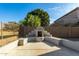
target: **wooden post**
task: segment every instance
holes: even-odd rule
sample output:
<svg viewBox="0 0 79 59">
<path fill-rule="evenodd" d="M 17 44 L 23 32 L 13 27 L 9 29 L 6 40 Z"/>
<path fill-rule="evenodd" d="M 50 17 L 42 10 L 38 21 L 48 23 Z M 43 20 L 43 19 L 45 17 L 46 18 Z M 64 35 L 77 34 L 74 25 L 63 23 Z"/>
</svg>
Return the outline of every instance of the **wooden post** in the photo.
<svg viewBox="0 0 79 59">
<path fill-rule="evenodd" d="M 2 20 L 1 22 L 1 39 L 3 39 L 3 33 L 2 24 Z"/>
</svg>

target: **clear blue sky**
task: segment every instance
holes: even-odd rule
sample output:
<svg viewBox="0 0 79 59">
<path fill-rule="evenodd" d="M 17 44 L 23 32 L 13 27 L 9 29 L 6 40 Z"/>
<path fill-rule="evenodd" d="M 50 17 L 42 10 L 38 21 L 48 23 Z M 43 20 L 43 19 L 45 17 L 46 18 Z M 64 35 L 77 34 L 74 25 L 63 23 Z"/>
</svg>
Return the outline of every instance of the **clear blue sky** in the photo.
<svg viewBox="0 0 79 59">
<path fill-rule="evenodd" d="M 67 3 L 15 3 L 17 4 L 13 3 L 0 3 L 0 23 L 2 19 L 3 22 L 7 22 L 14 21 L 18 22 L 23 19 L 24 19 L 24 18 L 27 14 L 29 12 L 35 9 L 39 8 L 43 9 L 48 12 L 48 13 L 50 16 L 50 23 L 51 23 L 65 14 L 77 7 L 79 4 L 75 4 L 71 3 L 67 4 L 69 3 L 65 4 Z"/>
</svg>

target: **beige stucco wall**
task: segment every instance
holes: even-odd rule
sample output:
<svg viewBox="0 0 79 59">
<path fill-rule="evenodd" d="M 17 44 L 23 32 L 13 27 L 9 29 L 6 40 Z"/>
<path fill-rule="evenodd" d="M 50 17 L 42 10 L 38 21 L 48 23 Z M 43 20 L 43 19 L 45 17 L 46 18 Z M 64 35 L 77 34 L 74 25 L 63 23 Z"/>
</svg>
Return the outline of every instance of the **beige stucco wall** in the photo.
<svg viewBox="0 0 79 59">
<path fill-rule="evenodd" d="M 69 13 L 66 15 L 57 20 L 56 23 L 65 24 L 71 23 L 75 23 L 79 21 L 78 17 L 79 19 L 79 9 L 78 9 L 74 11 L 70 13 Z"/>
</svg>

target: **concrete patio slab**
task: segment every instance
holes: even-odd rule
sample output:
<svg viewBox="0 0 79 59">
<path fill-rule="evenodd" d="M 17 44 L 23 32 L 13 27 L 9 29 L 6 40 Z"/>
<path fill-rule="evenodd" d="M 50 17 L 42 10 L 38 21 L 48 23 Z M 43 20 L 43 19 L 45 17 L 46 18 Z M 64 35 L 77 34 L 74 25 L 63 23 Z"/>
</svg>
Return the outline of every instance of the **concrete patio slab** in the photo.
<svg viewBox="0 0 79 59">
<path fill-rule="evenodd" d="M 7 53 L 9 54 L 6 55 L 17 56 L 34 56 L 43 54 L 53 51 L 55 51 L 61 49 L 55 46 L 50 46 L 42 42 L 38 42 L 36 43 L 27 43 L 26 46 L 21 46 L 14 49 Z"/>
</svg>

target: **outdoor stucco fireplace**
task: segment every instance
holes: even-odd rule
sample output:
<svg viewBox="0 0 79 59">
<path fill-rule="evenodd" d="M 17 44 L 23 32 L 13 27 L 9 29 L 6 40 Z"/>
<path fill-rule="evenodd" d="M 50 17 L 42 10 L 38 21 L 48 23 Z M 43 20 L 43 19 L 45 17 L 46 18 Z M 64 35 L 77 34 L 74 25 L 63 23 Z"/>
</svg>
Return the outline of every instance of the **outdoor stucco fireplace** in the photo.
<svg viewBox="0 0 79 59">
<path fill-rule="evenodd" d="M 33 41 L 31 40 L 35 41 L 39 41 L 37 42 L 45 40 L 44 39 L 44 34 L 43 33 L 44 29 L 41 27 L 36 28 L 34 31 L 33 31 L 28 34 L 29 39 L 27 40 Z"/>
<path fill-rule="evenodd" d="M 40 42 L 44 40 L 46 36 L 47 37 L 51 37 L 52 35 L 46 31 L 45 31 L 43 27 L 39 27 L 29 33 L 28 36 L 28 42 L 33 41 Z"/>
<path fill-rule="evenodd" d="M 36 33 L 36 41 L 43 41 L 44 39 L 44 34 L 43 36 L 44 32 L 43 34 L 43 28 L 37 28 Z"/>
<path fill-rule="evenodd" d="M 43 40 L 49 37 L 52 37 L 52 35 L 48 32 L 46 30 L 45 31 L 43 27 L 39 27 L 34 30 L 28 33 L 30 34 L 26 35 L 26 39 L 22 40 L 24 39 L 20 39 L 18 43 L 18 46 L 20 46 L 28 42 L 40 42 L 45 41 Z"/>
</svg>

